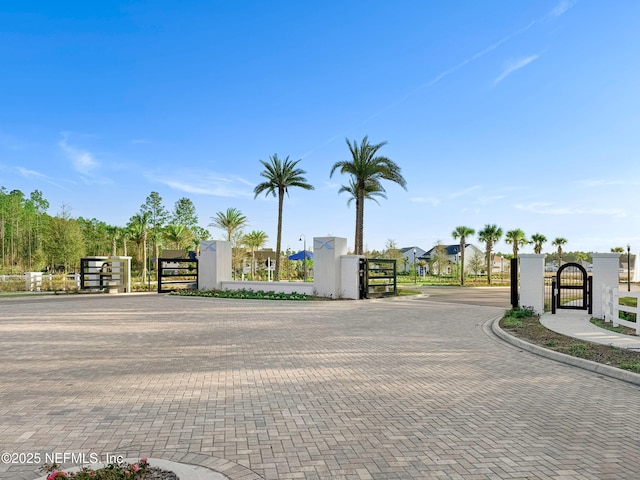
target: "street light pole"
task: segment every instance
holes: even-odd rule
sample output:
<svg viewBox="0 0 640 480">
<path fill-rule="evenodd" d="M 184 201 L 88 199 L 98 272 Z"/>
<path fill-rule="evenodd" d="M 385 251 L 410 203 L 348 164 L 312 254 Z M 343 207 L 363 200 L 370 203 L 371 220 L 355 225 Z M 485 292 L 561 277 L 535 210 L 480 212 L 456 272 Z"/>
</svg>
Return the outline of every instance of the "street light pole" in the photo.
<svg viewBox="0 0 640 480">
<path fill-rule="evenodd" d="M 414 285 L 417 285 L 417 271 L 416 256 L 416 252 L 417 254 L 416 248 L 413 249 L 414 265 Z"/>
<path fill-rule="evenodd" d="M 305 283 L 307 279 L 306 264 L 306 236 L 303 234 L 301 234 L 299 241 L 303 241 L 303 280 Z"/>
<path fill-rule="evenodd" d="M 628 244 L 627 247 L 627 278 L 628 288 L 628 292 L 630 292 L 630 277 L 631 279 L 630 270 L 630 244 Z"/>
</svg>

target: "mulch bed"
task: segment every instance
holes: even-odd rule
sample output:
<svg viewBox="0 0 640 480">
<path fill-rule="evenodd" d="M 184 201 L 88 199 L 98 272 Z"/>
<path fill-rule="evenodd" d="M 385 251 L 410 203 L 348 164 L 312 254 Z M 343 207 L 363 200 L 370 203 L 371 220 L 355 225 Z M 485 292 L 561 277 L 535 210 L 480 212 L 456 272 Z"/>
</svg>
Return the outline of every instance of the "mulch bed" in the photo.
<svg viewBox="0 0 640 480">
<path fill-rule="evenodd" d="M 539 322 L 539 316 L 520 318 L 517 326 L 504 326 L 504 319 L 500 321 L 501 328 L 510 334 L 538 346 L 562 353 L 634 372 L 640 374 L 640 352 L 622 349 L 606 345 L 592 343 L 561 335 L 546 328 Z"/>
</svg>

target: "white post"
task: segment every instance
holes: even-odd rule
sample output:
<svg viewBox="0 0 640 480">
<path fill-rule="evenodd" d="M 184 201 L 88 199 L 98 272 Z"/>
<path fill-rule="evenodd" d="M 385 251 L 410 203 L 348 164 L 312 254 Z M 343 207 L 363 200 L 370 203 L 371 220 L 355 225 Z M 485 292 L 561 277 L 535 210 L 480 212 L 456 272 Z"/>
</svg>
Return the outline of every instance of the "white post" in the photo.
<svg viewBox="0 0 640 480">
<path fill-rule="evenodd" d="M 207 290 L 219 289 L 222 281 L 232 281 L 232 249 L 231 242 L 225 241 L 203 241 L 201 244 L 201 251 L 199 259 L 198 272 L 198 289 Z"/>
<path fill-rule="evenodd" d="M 539 314 L 544 313 L 544 254 L 519 254 L 520 270 L 520 293 L 519 304 L 523 307 L 533 307 L 534 311 Z"/>
<path fill-rule="evenodd" d="M 592 256 L 593 265 L 592 272 L 592 284 L 593 292 L 597 292 L 601 291 L 603 284 L 613 288 L 617 288 L 619 283 L 619 253 L 594 253 Z M 604 312 L 602 296 L 598 295 L 592 295 L 593 300 L 592 315 L 596 318 L 602 318 Z"/>
</svg>

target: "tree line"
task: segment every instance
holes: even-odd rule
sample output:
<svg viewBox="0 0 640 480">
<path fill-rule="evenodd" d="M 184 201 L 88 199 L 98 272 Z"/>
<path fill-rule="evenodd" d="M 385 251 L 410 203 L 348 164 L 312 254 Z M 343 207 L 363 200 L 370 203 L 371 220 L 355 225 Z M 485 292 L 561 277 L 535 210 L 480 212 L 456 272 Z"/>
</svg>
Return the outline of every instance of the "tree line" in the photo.
<svg viewBox="0 0 640 480">
<path fill-rule="evenodd" d="M 67 271 L 78 268 L 80 258 L 85 256 L 130 255 L 134 257 L 134 265 L 143 278 L 148 274 L 148 258 L 159 258 L 161 248 L 198 250 L 199 243 L 210 238 L 210 232 L 199 226 L 195 206 L 189 198 L 179 198 L 171 211 L 166 209 L 158 192 L 152 192 L 125 226 L 113 226 L 97 219 L 72 218 L 66 205 L 54 216 L 48 215 L 49 203 L 39 190 L 35 190 L 27 197 L 23 192 L 0 187 L 0 248 L 2 272 L 15 272 L 58 269 Z M 382 180 L 394 182 L 406 189 L 406 183 L 397 164 L 389 158 L 379 155 L 379 151 L 386 143 L 371 144 L 366 135 L 360 143 L 346 139 L 350 155 L 348 159 L 336 162 L 330 170 L 330 177 L 337 171 L 348 176 L 348 183 L 338 191 L 349 195 L 348 204 L 355 200 L 356 210 L 354 254 L 363 254 L 364 201 L 387 197 Z M 303 176 L 307 173 L 297 166 L 301 160 L 280 159 L 275 153 L 268 161 L 259 160 L 264 169 L 259 173 L 264 180 L 254 188 L 254 198 L 261 194 L 270 195 L 278 198 L 276 253 L 281 251 L 282 223 L 284 200 L 291 188 L 315 189 Z M 245 255 L 248 250 L 253 260 L 255 252 L 266 244 L 268 237 L 263 231 L 253 231 L 245 235 L 241 228 L 247 224 L 247 219 L 238 209 L 230 208 L 223 212 L 218 212 L 209 225 L 225 230 L 227 239 L 233 243 L 235 255 Z M 280 254 L 275 256 L 274 281 L 280 277 Z"/>
</svg>

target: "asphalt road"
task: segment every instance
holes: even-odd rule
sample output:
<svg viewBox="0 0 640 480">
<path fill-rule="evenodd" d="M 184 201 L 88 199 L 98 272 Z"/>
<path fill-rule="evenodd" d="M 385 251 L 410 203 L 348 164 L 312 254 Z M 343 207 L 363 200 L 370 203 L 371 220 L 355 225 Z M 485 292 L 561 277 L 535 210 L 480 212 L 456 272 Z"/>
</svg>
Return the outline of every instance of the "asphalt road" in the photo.
<svg viewBox="0 0 640 480">
<path fill-rule="evenodd" d="M 484 306 L 489 306 L 510 308 L 510 287 L 462 287 L 448 286 L 446 287 L 428 286 L 417 287 L 427 296 L 420 298 L 424 300 L 458 304 Z"/>
</svg>

